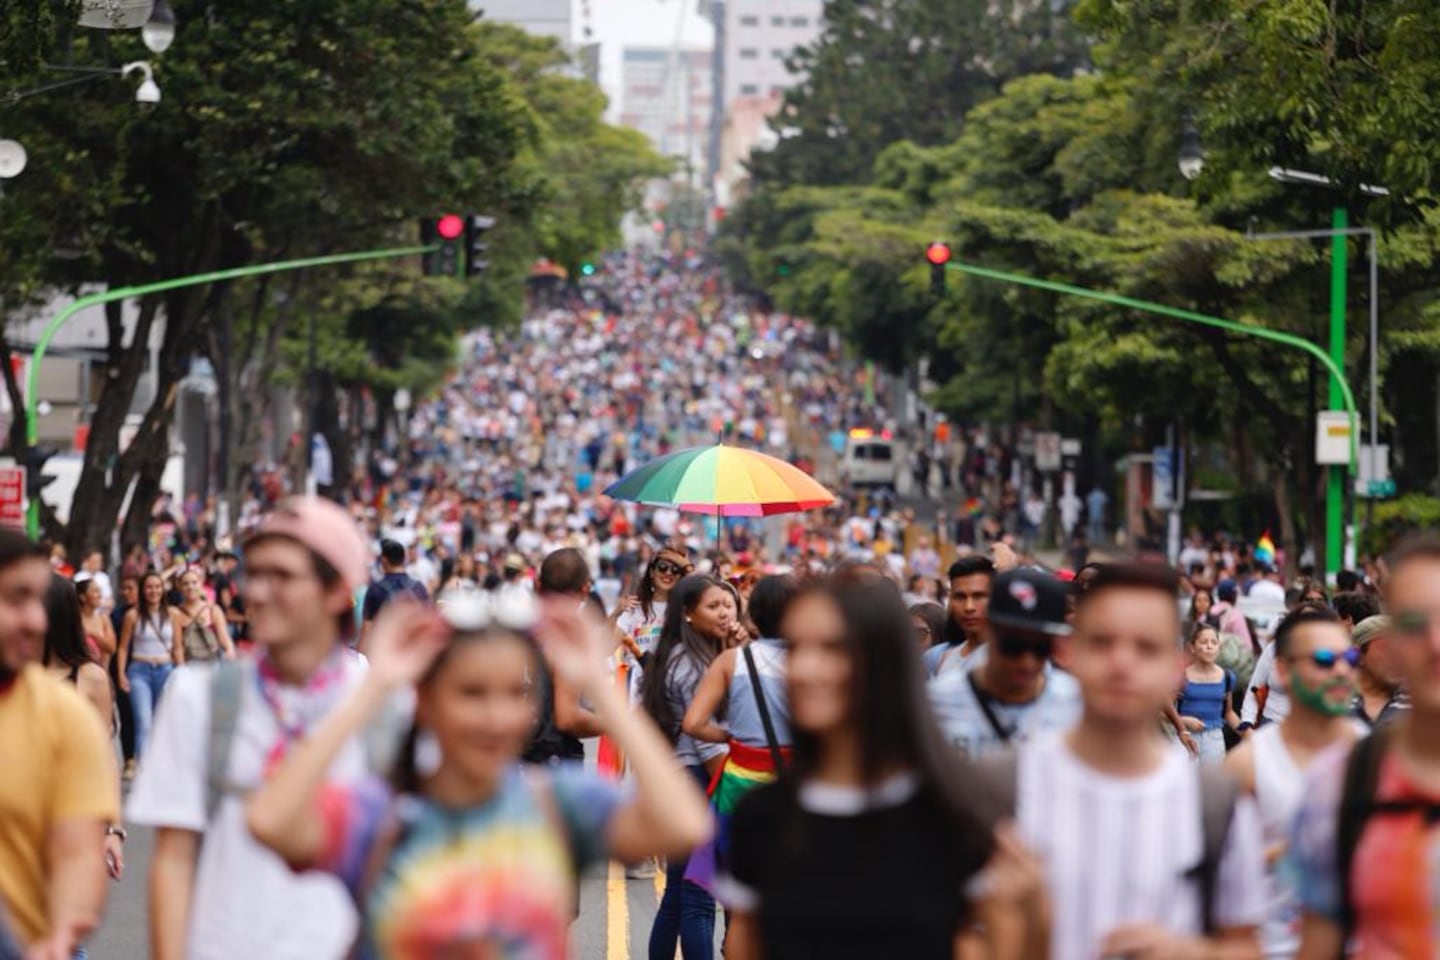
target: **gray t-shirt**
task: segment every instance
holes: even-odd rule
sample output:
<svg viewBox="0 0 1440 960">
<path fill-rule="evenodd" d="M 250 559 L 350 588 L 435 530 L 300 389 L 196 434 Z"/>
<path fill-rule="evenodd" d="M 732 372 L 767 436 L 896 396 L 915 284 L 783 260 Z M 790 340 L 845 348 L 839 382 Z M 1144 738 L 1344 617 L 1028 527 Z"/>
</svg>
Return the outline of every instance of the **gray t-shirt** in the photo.
<svg viewBox="0 0 1440 960">
<path fill-rule="evenodd" d="M 682 650 L 677 649 L 671 655 L 665 667 L 665 694 L 677 726 L 682 721 L 706 668 Z M 681 731 L 678 736 L 675 747 L 677 758 L 686 766 L 700 766 L 707 760 L 725 753 L 727 749 L 724 745 L 698 741 Z"/>
<path fill-rule="evenodd" d="M 988 718 L 971 682 L 972 670 L 952 670 L 943 672 L 928 683 L 931 701 L 944 734 L 953 745 L 973 760 L 1017 744 L 1043 731 L 1069 729 L 1079 718 L 1082 706 L 1078 685 L 1071 675 L 1053 668 L 1047 668 L 1045 685 L 1040 695 L 1030 703 L 1006 704 L 991 698 L 987 702 L 996 721 L 1007 734 L 1004 738 Z"/>
</svg>

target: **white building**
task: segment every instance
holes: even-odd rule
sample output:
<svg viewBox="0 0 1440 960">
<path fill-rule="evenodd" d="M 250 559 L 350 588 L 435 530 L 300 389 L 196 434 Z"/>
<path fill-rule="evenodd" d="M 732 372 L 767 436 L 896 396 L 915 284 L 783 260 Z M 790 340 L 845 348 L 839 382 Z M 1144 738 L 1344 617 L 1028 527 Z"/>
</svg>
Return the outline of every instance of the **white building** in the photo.
<svg viewBox="0 0 1440 960">
<path fill-rule="evenodd" d="M 712 52 L 708 49 L 680 49 L 661 47 L 626 47 L 623 52 L 619 123 L 644 132 L 662 155 L 689 159 L 696 174 L 705 172 L 713 101 Z"/>
<path fill-rule="evenodd" d="M 724 72 L 723 93 L 725 110 L 742 98 L 769 97 L 781 94 L 799 79 L 787 70 L 785 62 L 796 47 L 809 44 L 819 35 L 822 26 L 823 0 L 727 0 L 715 10 L 724 17 Z"/>
<path fill-rule="evenodd" d="M 532 34 L 554 37 L 568 50 L 572 42 L 572 0 L 471 0 L 471 8 L 493 21 L 508 23 L 521 28 Z"/>
</svg>

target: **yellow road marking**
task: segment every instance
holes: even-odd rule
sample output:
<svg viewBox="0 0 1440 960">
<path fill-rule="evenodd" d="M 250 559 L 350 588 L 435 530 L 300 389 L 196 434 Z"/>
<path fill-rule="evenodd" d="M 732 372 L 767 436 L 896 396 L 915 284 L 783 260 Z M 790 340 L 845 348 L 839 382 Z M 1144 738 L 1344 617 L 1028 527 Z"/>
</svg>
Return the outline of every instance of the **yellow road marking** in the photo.
<svg viewBox="0 0 1440 960">
<path fill-rule="evenodd" d="M 626 876 L 624 867 L 621 863 L 612 861 L 609 867 L 607 886 L 607 960 L 630 960 L 629 943 L 629 923 Z"/>
<path fill-rule="evenodd" d="M 660 900 L 663 896 L 666 889 L 667 881 L 667 877 L 663 862 L 657 864 L 657 869 L 654 878 L 654 884 L 657 903 L 657 907 Z"/>
</svg>

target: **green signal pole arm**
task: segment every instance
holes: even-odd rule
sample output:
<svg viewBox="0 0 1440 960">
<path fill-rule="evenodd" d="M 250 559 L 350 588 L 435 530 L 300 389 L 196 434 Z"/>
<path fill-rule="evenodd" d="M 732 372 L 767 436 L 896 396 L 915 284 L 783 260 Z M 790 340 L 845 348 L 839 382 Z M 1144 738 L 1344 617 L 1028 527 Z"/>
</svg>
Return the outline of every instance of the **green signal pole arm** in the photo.
<svg viewBox="0 0 1440 960">
<path fill-rule="evenodd" d="M 47 324 L 33 350 L 27 378 L 25 417 L 27 444 L 33 448 L 38 442 L 38 390 L 40 365 L 51 341 L 72 316 L 82 309 L 111 302 L 190 286 L 293 270 L 415 255 L 433 251 L 439 245 L 430 245 L 366 251 L 252 265 L 181 277 L 130 287 L 112 289 L 79 298 L 61 311 Z M 39 533 L 39 491 L 29 491 L 27 526 L 30 537 L 37 538 Z"/>
<path fill-rule="evenodd" d="M 1239 334 L 1273 341 L 1305 352 L 1317 359 L 1334 378 L 1340 389 L 1341 399 L 1351 422 L 1351 443 L 1350 470 L 1353 474 L 1357 470 L 1358 458 L 1355 431 L 1358 413 L 1354 396 L 1343 370 L 1327 352 L 1306 339 L 1286 333 L 1244 324 L 1191 311 L 1067 284 L 998 271 L 952 260 L 946 268 L 982 278 L 1021 285 L 1086 298 L 1221 329 Z"/>
</svg>

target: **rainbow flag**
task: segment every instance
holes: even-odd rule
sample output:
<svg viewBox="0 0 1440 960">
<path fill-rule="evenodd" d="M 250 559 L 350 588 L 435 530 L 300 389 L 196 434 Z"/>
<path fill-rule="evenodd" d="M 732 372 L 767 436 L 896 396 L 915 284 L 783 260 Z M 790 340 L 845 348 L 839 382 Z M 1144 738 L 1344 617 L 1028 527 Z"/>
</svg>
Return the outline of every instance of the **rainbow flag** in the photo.
<svg viewBox="0 0 1440 960">
<path fill-rule="evenodd" d="M 1254 559 L 1258 562 L 1273 566 L 1275 561 L 1276 548 L 1268 530 L 1266 531 L 1258 541 L 1253 552 Z"/>
<path fill-rule="evenodd" d="M 730 752 L 723 766 L 711 781 L 709 793 L 716 826 L 713 839 L 693 852 L 689 860 L 684 878 L 713 894 L 715 879 L 728 851 L 728 832 L 730 819 L 741 798 L 755 787 L 772 782 L 777 778 L 773 756 L 768 747 L 751 747 L 732 740 L 729 745 Z M 788 748 L 780 748 L 782 757 L 788 764 L 790 752 Z"/>
</svg>

